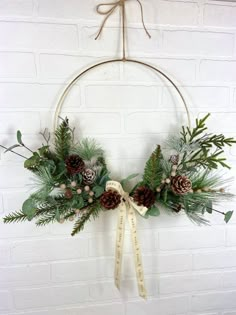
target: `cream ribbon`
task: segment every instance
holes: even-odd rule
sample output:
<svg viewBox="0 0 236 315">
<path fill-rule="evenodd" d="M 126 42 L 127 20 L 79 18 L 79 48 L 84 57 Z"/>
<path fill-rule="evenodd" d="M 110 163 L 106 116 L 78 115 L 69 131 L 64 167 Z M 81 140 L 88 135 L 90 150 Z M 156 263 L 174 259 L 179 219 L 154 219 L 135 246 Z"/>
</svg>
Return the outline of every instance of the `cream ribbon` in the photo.
<svg viewBox="0 0 236 315">
<path fill-rule="evenodd" d="M 144 281 L 144 277 L 142 260 L 140 247 L 137 235 L 136 211 L 143 215 L 147 212 L 147 208 L 143 206 L 138 206 L 129 195 L 129 194 L 124 191 L 120 183 L 116 181 L 108 181 L 106 184 L 106 191 L 110 190 L 114 190 L 120 194 L 122 198 L 122 200 L 118 207 L 119 211 L 118 216 L 117 233 L 116 240 L 115 261 L 115 265 L 114 276 L 116 287 L 120 290 L 121 275 L 122 261 L 123 253 L 124 237 L 126 216 L 128 215 L 128 219 L 130 227 L 131 233 L 132 242 L 134 258 L 136 275 L 139 294 L 142 298 L 146 299 L 147 294 Z"/>
</svg>

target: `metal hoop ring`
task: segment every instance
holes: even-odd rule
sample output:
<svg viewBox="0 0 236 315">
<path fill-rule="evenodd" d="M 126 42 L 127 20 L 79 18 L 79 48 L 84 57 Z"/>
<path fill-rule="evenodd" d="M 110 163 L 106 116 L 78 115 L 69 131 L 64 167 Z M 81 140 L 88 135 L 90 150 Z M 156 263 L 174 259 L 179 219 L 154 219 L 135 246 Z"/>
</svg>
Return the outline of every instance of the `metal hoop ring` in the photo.
<svg viewBox="0 0 236 315">
<path fill-rule="evenodd" d="M 174 87 L 181 99 L 185 108 L 187 115 L 188 120 L 188 124 L 190 127 L 191 123 L 191 122 L 189 110 L 185 99 L 183 95 L 180 90 L 174 82 L 169 76 L 159 69 L 147 63 L 133 59 L 110 59 L 112 60 L 108 60 L 95 64 L 84 70 L 80 73 L 67 85 L 58 101 L 55 112 L 54 117 L 54 122 L 53 124 L 54 132 L 57 127 L 58 123 L 58 119 L 63 105 L 66 97 L 72 86 L 85 74 L 91 70 L 100 66 L 111 63 L 118 62 L 129 62 L 139 64 L 147 67 L 153 70 L 158 73 L 166 79 Z"/>
</svg>

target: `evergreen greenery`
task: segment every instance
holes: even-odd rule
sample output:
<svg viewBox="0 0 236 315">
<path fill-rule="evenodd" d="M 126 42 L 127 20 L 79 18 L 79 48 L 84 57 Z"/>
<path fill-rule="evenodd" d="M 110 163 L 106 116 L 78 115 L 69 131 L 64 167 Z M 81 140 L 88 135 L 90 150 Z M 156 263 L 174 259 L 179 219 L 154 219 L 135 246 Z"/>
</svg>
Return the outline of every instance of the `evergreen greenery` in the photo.
<svg viewBox="0 0 236 315">
<path fill-rule="evenodd" d="M 55 153 L 58 159 L 63 160 L 69 155 L 71 147 L 72 147 L 72 141 L 73 137 L 72 135 L 72 131 L 69 126 L 69 122 L 67 118 L 65 118 L 56 130 L 55 133 Z"/>
<path fill-rule="evenodd" d="M 162 158 L 161 147 L 158 145 L 151 155 L 146 164 L 144 171 L 143 179 L 143 183 L 151 188 L 151 189 L 155 190 L 155 188 L 159 186 L 161 182 L 162 178 L 162 174 L 163 170 L 162 171 L 161 162 Z"/>
</svg>

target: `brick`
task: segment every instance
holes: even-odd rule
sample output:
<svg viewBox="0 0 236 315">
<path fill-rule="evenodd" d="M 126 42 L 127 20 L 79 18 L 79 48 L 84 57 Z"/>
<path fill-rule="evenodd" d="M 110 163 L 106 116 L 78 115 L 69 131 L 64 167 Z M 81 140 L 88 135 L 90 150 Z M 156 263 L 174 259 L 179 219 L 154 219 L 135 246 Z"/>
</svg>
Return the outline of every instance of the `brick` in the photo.
<svg viewBox="0 0 236 315">
<path fill-rule="evenodd" d="M 199 7 L 198 7 L 197 3 L 192 2 L 170 1 L 160 1 L 156 6 L 156 10 L 157 16 L 156 20 L 158 24 L 177 25 L 196 25 L 198 22 Z M 172 12 L 176 12 L 173 16 Z"/>
<path fill-rule="evenodd" d="M 84 113 L 80 112 L 78 116 L 79 116 L 79 126 L 80 127 L 75 130 L 75 134 L 81 134 L 81 131 L 83 131 L 83 136 L 92 135 L 105 134 L 109 133 L 110 134 L 115 134 L 119 133 L 121 129 L 120 114 L 118 113 L 111 113 L 103 112 L 105 113 L 97 112 Z M 75 114 L 68 111 L 66 111 L 66 115 L 67 115 L 73 125 L 73 121 L 75 118 Z M 64 112 L 62 112 L 64 116 Z"/>
<path fill-rule="evenodd" d="M 236 251 L 234 250 L 222 250 L 220 251 L 214 251 L 205 253 L 201 253 L 201 256 L 197 253 L 193 255 L 193 265 L 195 270 L 208 269 L 228 268 L 235 267 L 236 265 Z"/>
<path fill-rule="evenodd" d="M 236 287 L 236 271 L 228 271 L 223 273 L 222 274 L 222 283 L 223 287 L 228 289 L 232 288 L 232 289 Z"/>
<path fill-rule="evenodd" d="M 170 54 L 181 55 L 186 55 L 223 56 L 233 56 L 233 47 L 234 43 L 233 34 L 223 33 L 210 32 L 186 31 L 164 31 L 163 38 L 163 52 Z M 221 45 L 223 41 L 224 45 Z"/>
<path fill-rule="evenodd" d="M 72 259 L 84 257 L 88 256 L 88 243 L 86 239 L 69 238 L 67 239 L 49 239 L 29 241 L 24 241 L 15 242 L 12 247 L 11 253 L 13 262 L 16 263 L 43 262 L 46 261 L 55 260 Z"/>
<path fill-rule="evenodd" d="M 0 102 L 5 104 L 7 108 L 21 109 L 42 108 L 53 108 L 57 102 L 64 88 L 64 85 L 45 84 L 41 84 L 5 83 L 0 83 Z M 66 99 L 65 106 L 73 107 L 75 103 L 78 107 L 80 104 L 80 90 L 77 86 L 73 91 L 72 95 Z"/>
<path fill-rule="evenodd" d="M 233 292 L 220 292 L 205 294 L 193 295 L 192 300 L 192 307 L 193 311 L 198 311 L 219 310 L 225 310 L 225 307 L 230 308 L 236 307 L 236 291 L 231 291 Z"/>
<path fill-rule="evenodd" d="M 1 193 L 0 194 L 0 213 L 2 214 L 4 212 L 3 201 L 3 197 Z"/>
<path fill-rule="evenodd" d="M 4 311 L 9 310 L 13 307 L 12 303 L 12 299 L 10 293 L 10 292 L 3 290 L 5 291 L 0 291 L 0 311 Z"/>
<path fill-rule="evenodd" d="M 231 6 L 229 2 L 229 5 L 216 5 L 206 4 L 204 7 L 204 24 L 206 25 L 220 27 L 226 28 L 227 27 L 236 27 L 235 15 L 236 13 L 236 7 L 232 5 Z"/>
<path fill-rule="evenodd" d="M 13 225 L 7 225 L 2 222 L 0 222 L 0 237 L 3 239 L 11 239 L 24 238 L 28 238 L 33 236 L 35 237 L 40 236 L 44 236 L 49 235 L 49 226 L 38 227 L 33 223 L 35 222 L 30 222 L 26 221 L 19 224 L 17 228 L 12 224 Z M 12 208 L 11 211 L 17 211 L 21 208 L 21 203 L 20 206 L 15 208 Z M 4 213 L 5 216 L 8 213 Z M 67 233 L 68 235 L 68 230 Z"/>
<path fill-rule="evenodd" d="M 167 230 L 159 232 L 159 236 L 158 236 L 160 244 L 160 250 L 177 250 L 206 248 L 217 247 L 223 247 L 225 243 L 225 233 L 224 229 L 216 228 L 214 230 L 211 228 L 206 228 L 200 227 L 202 228 L 198 228 L 190 230 Z"/>
<path fill-rule="evenodd" d="M 181 112 L 176 113 L 166 112 L 145 112 L 135 112 L 127 114 L 125 123 L 126 131 L 131 134 L 135 133 L 140 134 L 164 133 L 170 132 L 170 126 L 169 121 L 178 120 L 178 124 L 180 125 L 185 122 L 186 123 L 185 113 Z M 172 128 L 173 131 L 173 125 Z"/>
<path fill-rule="evenodd" d="M 134 315 L 132 314 L 141 315 L 156 315 L 158 309 L 158 314 L 160 315 L 183 314 L 189 311 L 190 307 L 189 302 L 189 300 L 187 296 L 183 296 L 179 297 L 173 297 L 161 298 L 150 300 L 149 300 L 145 303 L 142 302 L 144 301 L 135 301 L 133 302 L 131 301 L 127 303 L 127 309 L 126 314 L 129 315 Z"/>
<path fill-rule="evenodd" d="M 10 52 L 0 52 L 1 67 L 0 68 L 0 77 L 5 78 L 34 78 L 36 75 L 36 68 L 34 59 L 34 55 L 30 53 Z"/>
<path fill-rule="evenodd" d="M 70 50 L 74 50 L 78 49 L 78 43 L 77 30 L 75 25 L 46 24 L 41 23 L 37 24 L 36 23 L 14 22 L 0 22 L 0 47 L 11 49 L 24 48 L 31 49 L 55 49 Z"/>
<path fill-rule="evenodd" d="M 0 265 L 2 265 L 9 264 L 11 259 L 10 252 L 10 245 L 6 243 L 3 243 L 1 240 L 0 245 L 0 257 L 1 257 L 0 261 Z"/>
<path fill-rule="evenodd" d="M 74 19 L 84 18 L 86 16 L 87 19 L 92 18 L 98 18 L 98 16 L 95 10 L 94 9 L 94 1 L 90 0 L 87 0 L 82 6 L 80 1 L 72 0 L 70 0 L 70 3 L 63 0 L 54 0 L 54 2 L 52 2 L 45 0 L 39 0 L 38 9 L 38 15 L 41 17 L 51 17 L 55 18 Z"/>
<path fill-rule="evenodd" d="M 71 285 L 73 286 L 49 287 L 22 289 L 14 290 L 13 294 L 14 298 L 14 302 L 17 309 L 23 309 L 32 308 L 53 306 L 57 306 L 76 303 L 84 301 L 88 299 L 88 290 L 87 286 L 83 285 Z"/>
<path fill-rule="evenodd" d="M 175 78 L 175 81 L 178 80 L 181 82 L 187 82 L 194 81 L 195 79 L 196 65 L 196 61 L 193 59 L 186 59 L 164 58 L 150 58 L 140 59 L 140 60 L 145 62 L 152 66 L 156 67 L 162 71 L 167 72 L 170 76 Z M 125 80 L 130 81 L 128 80 L 135 81 L 141 81 L 154 82 L 163 85 L 163 77 L 157 73 L 150 69 L 149 71 L 147 67 L 134 63 L 130 62 L 126 62 L 122 64 L 123 66 L 123 76 Z"/>
<path fill-rule="evenodd" d="M 109 304 L 99 304 L 92 306 L 94 305 L 88 305 L 85 307 L 70 307 L 69 309 L 65 309 L 57 310 L 52 314 L 55 315 L 65 315 L 65 311 L 67 315 L 76 315 L 80 314 L 87 315 L 95 315 L 93 314 L 100 315 L 111 315 L 109 314 L 118 315 L 125 315 L 124 303 L 119 303 L 113 302 Z"/>
<path fill-rule="evenodd" d="M 50 281 L 50 266 L 45 264 L 40 264 L 42 265 L 30 265 L 18 266 L 4 267 L 0 267 L 0 276 L 1 280 L 0 287 L 4 288 L 9 287 L 16 287 L 28 285 L 39 285 L 47 283 Z"/>
<path fill-rule="evenodd" d="M 25 185 L 29 184 L 30 179 L 32 175 L 24 169 L 23 164 L 22 166 L 12 165 L 9 169 L 9 165 L 0 165 L 0 178 L 4 178 L 4 182 L 0 181 L 0 189 L 3 188 L 3 189 L 10 188 L 21 188 L 25 187 Z M 15 178 L 14 179 L 14 180 L 11 179 Z"/>
<path fill-rule="evenodd" d="M 68 79 L 78 74 L 83 70 L 95 63 L 94 58 L 71 55 L 42 54 L 40 54 L 40 74 L 43 79 L 61 79 L 64 84 L 64 79 Z M 86 75 L 82 76 L 79 81 L 108 80 L 118 80 L 120 76 L 119 69 L 119 63 L 110 63 L 97 67 L 96 70 L 89 71 Z M 60 67 L 57 66 L 60 65 Z"/>
<path fill-rule="evenodd" d="M 202 60 L 200 64 L 200 79 L 204 81 L 221 82 L 227 82 L 236 81 L 236 61 L 212 60 Z"/>
<path fill-rule="evenodd" d="M 195 291 L 212 290 L 216 290 L 221 288 L 221 279 L 220 274 L 214 273 L 196 273 L 189 275 L 181 275 L 161 276 L 158 281 L 159 289 L 160 294 L 170 294 L 183 293 L 187 293 Z"/>
<path fill-rule="evenodd" d="M 118 28 L 112 27 L 105 27 L 104 31 L 104 35 L 102 35 L 102 39 L 95 41 L 94 39 L 97 33 L 97 27 L 85 27 L 81 29 L 81 46 L 83 50 L 93 52 L 95 51 L 100 52 L 114 52 L 116 48 L 116 43 L 118 42 L 120 33 Z M 127 28 L 129 39 L 129 51 L 137 53 L 156 53 L 159 51 L 160 35 L 159 31 L 155 30 L 149 30 L 152 37 L 151 41 L 145 33 L 142 28 Z M 139 39 L 137 42 L 137 37 Z"/>
<path fill-rule="evenodd" d="M 95 258 L 97 259 L 82 260 L 78 261 L 60 262 L 52 263 L 52 280 L 55 282 L 79 281 L 85 281 L 97 279 L 108 278 L 112 278 L 114 270 L 114 259 L 109 258 L 103 259 L 105 258 Z"/>
<path fill-rule="evenodd" d="M 21 130 L 22 134 L 34 134 L 39 132 L 40 130 L 40 120 L 39 113 L 37 112 L 19 112 L 16 111 L 12 112 L 0 112 L 0 134 L 16 134 L 17 130 Z"/>
<path fill-rule="evenodd" d="M 224 87 L 208 87 L 198 86 L 194 87 L 184 86 L 185 87 L 180 87 L 181 91 L 191 99 L 191 102 L 188 103 L 188 106 L 193 107 L 196 109 L 206 108 L 209 110 L 215 111 L 216 109 L 221 110 L 224 108 L 228 108 L 230 104 L 230 92 L 228 88 Z M 172 107 L 177 105 L 182 107 L 183 103 L 174 88 L 164 88 L 163 97 L 163 103 L 165 107 Z"/>
<path fill-rule="evenodd" d="M 1 0 L 0 5 L 0 16 L 31 16 L 33 12 L 33 1 L 31 0 L 10 0 L 12 1 L 5 0 Z"/>
<path fill-rule="evenodd" d="M 92 108 L 119 108 L 123 109 L 130 108 L 156 108 L 160 103 L 161 87 L 137 85 L 134 86 L 126 84 L 124 85 L 95 85 L 89 85 L 85 87 L 85 102 L 87 107 Z"/>
<path fill-rule="evenodd" d="M 235 228 L 231 228 L 229 227 L 226 232 L 226 238 L 228 247 L 229 246 L 235 246 L 236 244 L 236 233 Z"/>
</svg>

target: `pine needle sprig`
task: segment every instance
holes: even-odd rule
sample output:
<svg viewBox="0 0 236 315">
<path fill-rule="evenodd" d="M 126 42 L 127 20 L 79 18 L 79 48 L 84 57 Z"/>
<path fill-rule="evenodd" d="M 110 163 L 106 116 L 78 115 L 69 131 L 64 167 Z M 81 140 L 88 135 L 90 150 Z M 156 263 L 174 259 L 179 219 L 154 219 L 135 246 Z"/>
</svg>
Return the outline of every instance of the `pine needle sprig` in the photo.
<svg viewBox="0 0 236 315">
<path fill-rule="evenodd" d="M 28 220 L 27 215 L 25 214 L 20 210 L 21 211 L 16 211 L 9 214 L 4 217 L 3 220 L 4 223 L 12 223 L 23 222 Z"/>
<path fill-rule="evenodd" d="M 152 189 L 154 189 L 160 185 L 162 179 L 162 175 L 163 171 L 161 165 L 162 156 L 161 149 L 160 145 L 159 144 L 151 155 L 149 159 L 146 164 L 144 171 L 143 180 L 144 184 L 149 186 Z"/>
<path fill-rule="evenodd" d="M 104 152 L 102 148 L 98 145 L 94 139 L 90 139 L 86 138 L 80 141 L 78 145 L 73 148 L 71 152 L 74 153 L 78 154 L 84 161 L 89 161 L 93 159 L 98 159 L 99 157 L 103 157 Z"/>
<path fill-rule="evenodd" d="M 85 228 L 84 227 L 85 223 L 90 220 L 91 216 L 94 219 L 98 217 L 101 206 L 98 200 L 96 202 L 84 209 L 83 210 L 84 212 L 80 218 L 78 218 L 74 225 L 71 235 L 73 236 Z"/>
<path fill-rule="evenodd" d="M 72 146 L 73 135 L 71 134 L 73 133 L 70 127 L 69 126 L 69 122 L 67 118 L 66 117 L 58 127 L 55 132 L 55 151 L 56 155 L 60 160 L 64 160 L 69 154 L 70 150 Z"/>
</svg>

